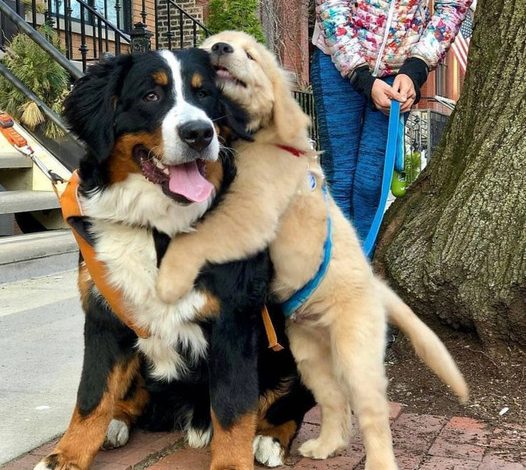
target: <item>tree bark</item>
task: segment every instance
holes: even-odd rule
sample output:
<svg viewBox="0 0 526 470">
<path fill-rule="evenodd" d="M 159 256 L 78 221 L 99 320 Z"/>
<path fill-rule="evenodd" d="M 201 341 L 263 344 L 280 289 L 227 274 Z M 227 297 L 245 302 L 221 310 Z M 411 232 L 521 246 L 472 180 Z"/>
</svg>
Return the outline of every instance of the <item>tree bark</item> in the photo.
<svg viewBox="0 0 526 470">
<path fill-rule="evenodd" d="M 474 35 L 471 43 L 468 72 L 461 97 L 451 118 L 440 146 L 419 178 L 412 186 L 405 198 L 396 201 L 386 215 L 375 256 L 375 266 L 421 316 L 436 316 L 455 328 L 474 329 L 487 348 L 513 343 L 526 345 L 526 30 L 526 2 L 522 0 L 480 0 L 477 6 Z"/>
</svg>

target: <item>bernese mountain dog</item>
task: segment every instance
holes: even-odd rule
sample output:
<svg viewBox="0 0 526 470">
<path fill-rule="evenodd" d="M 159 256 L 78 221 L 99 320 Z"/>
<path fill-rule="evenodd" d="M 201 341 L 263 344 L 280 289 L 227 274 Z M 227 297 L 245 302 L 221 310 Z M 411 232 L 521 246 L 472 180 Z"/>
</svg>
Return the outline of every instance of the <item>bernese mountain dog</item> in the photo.
<svg viewBox="0 0 526 470">
<path fill-rule="evenodd" d="M 152 430 L 185 430 L 189 445 L 197 447 L 212 441 L 211 469 L 252 469 L 254 458 L 270 466 L 281 465 L 306 411 L 314 405 L 311 394 L 302 385 L 288 347 L 279 352 L 269 350 L 260 313 L 267 299 L 267 286 L 273 270 L 266 252 L 241 262 L 206 266 L 191 292 L 175 304 L 164 304 L 155 293 L 158 267 L 169 242 L 179 233 L 191 231 L 194 223 L 221 202 L 221 195 L 235 176 L 235 159 L 227 148 L 231 139 L 246 136 L 244 112 L 219 92 L 207 52 L 196 48 L 175 52 L 165 51 L 119 56 L 89 67 L 87 74 L 76 83 L 65 103 L 65 115 L 73 130 L 85 143 L 88 150 L 81 163 L 78 199 L 84 215 L 83 234 L 92 245 L 97 258 L 106 268 L 108 282 L 121 292 L 129 317 L 125 322 L 111 308 L 94 283 L 81 256 L 79 267 L 79 286 L 85 317 L 83 369 L 76 404 L 69 427 L 50 455 L 37 464 L 35 470 L 87 470 L 99 449 L 124 446 L 135 423 Z M 270 310 L 281 343 L 286 345 L 283 316 Z"/>
</svg>

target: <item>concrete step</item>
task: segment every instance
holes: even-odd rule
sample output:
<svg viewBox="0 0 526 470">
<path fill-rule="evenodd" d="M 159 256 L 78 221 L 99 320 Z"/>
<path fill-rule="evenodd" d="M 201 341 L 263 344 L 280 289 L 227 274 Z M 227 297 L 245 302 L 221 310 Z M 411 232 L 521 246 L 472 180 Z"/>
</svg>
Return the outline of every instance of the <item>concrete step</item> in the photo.
<svg viewBox="0 0 526 470">
<path fill-rule="evenodd" d="M 18 152 L 14 150 L 12 151 L 0 151 L 0 169 L 28 168 L 32 168 L 32 162 L 30 158 L 22 155 Z"/>
<path fill-rule="evenodd" d="M 11 282 L 64 271 L 76 268 L 78 261 L 78 248 L 72 234 L 69 230 L 53 230 L 44 232 L 4 237 L 0 238 L 0 283 Z"/>
<path fill-rule="evenodd" d="M 0 192 L 0 214 L 7 214 L 59 208 L 59 202 L 54 192 L 50 191 L 41 191 L 18 190 L 14 191 L 4 191 Z"/>
</svg>

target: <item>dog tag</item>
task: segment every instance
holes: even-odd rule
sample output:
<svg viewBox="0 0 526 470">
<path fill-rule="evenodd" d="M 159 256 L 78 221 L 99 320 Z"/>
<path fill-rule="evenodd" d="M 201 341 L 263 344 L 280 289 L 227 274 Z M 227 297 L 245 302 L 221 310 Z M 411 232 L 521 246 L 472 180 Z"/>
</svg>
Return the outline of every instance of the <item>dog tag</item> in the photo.
<svg viewBox="0 0 526 470">
<path fill-rule="evenodd" d="M 315 190 L 317 186 L 317 182 L 316 178 L 313 173 L 309 172 L 308 175 L 308 182 L 310 190 L 313 191 Z"/>
</svg>

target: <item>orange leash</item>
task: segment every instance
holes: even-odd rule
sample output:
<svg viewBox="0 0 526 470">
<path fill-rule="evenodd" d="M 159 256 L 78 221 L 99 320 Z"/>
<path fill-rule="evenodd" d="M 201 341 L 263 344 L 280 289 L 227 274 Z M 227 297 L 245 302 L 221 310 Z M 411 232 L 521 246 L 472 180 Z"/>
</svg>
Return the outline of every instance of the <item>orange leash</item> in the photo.
<svg viewBox="0 0 526 470">
<path fill-rule="evenodd" d="M 269 344 L 269 348 L 276 352 L 279 352 L 285 348 L 278 342 L 277 335 L 274 328 L 270 315 L 266 306 L 264 306 L 261 313 L 264 326 L 267 337 Z"/>
<path fill-rule="evenodd" d="M 109 284 L 106 266 L 96 258 L 96 254 L 92 245 L 79 233 L 71 222 L 71 218 L 80 218 L 84 217 L 78 199 L 78 188 L 80 180 L 77 170 L 72 175 L 63 193 L 59 198 L 62 210 L 63 218 L 71 227 L 73 233 L 93 281 L 100 292 L 118 318 L 141 338 L 148 338 L 150 335 L 147 330 L 137 326 L 129 314 L 123 299 L 122 292 Z"/>
</svg>

